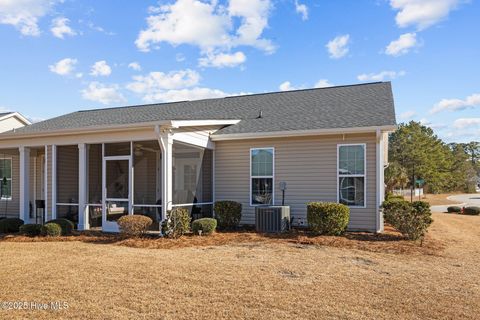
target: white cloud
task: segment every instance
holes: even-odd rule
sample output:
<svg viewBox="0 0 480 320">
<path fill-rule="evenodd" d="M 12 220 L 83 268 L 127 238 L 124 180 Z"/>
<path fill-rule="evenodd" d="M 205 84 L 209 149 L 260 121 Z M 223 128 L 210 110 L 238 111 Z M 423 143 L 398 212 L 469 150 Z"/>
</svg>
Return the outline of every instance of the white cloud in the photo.
<svg viewBox="0 0 480 320">
<path fill-rule="evenodd" d="M 296 12 L 302 16 L 302 20 L 308 20 L 308 8 L 305 4 L 301 4 L 297 1 L 299 0 L 295 0 L 295 4 Z"/>
<path fill-rule="evenodd" d="M 234 67 L 242 64 L 246 61 L 246 57 L 244 53 L 240 51 L 231 54 L 225 53 L 214 54 L 216 53 L 208 53 L 203 57 L 199 59 L 199 65 L 203 67 L 214 67 L 218 68 L 229 67 Z"/>
<path fill-rule="evenodd" d="M 71 21 L 67 18 L 63 17 L 59 17 L 52 20 L 52 24 L 51 29 L 50 29 L 53 35 L 58 38 L 63 39 L 65 35 L 70 36 L 75 36 L 77 33 L 67 24 Z"/>
<path fill-rule="evenodd" d="M 326 46 L 330 55 L 330 58 L 337 59 L 344 57 L 348 52 L 349 50 L 348 45 L 350 37 L 348 34 L 346 35 L 338 36 L 328 42 Z"/>
<path fill-rule="evenodd" d="M 387 55 L 398 56 L 405 54 L 409 52 L 411 48 L 415 47 L 417 44 L 416 33 L 407 33 L 400 35 L 400 36 L 397 40 L 391 41 L 389 45 L 386 47 L 385 52 Z"/>
<path fill-rule="evenodd" d="M 128 68 L 129 68 L 136 71 L 140 71 L 142 70 L 141 65 L 137 62 L 132 62 L 128 64 Z"/>
<path fill-rule="evenodd" d="M 41 33 L 37 23 L 39 19 L 47 14 L 57 2 L 61 2 L 61 0 L 0 0 L 0 24 L 6 24 L 14 26 L 22 35 L 29 36 L 37 36 Z"/>
<path fill-rule="evenodd" d="M 75 69 L 75 65 L 77 64 L 77 59 L 67 58 L 66 58 L 59 61 L 54 64 L 49 66 L 50 71 L 59 75 L 66 76 L 66 75 L 70 75 Z"/>
<path fill-rule="evenodd" d="M 167 90 L 155 93 L 145 95 L 143 98 L 144 101 L 149 102 L 170 102 L 179 101 L 196 100 L 214 98 L 220 98 L 228 96 L 236 95 L 227 93 L 221 90 L 208 88 L 198 87 L 190 88 Z"/>
<path fill-rule="evenodd" d="M 291 82 L 287 81 L 284 82 L 279 85 L 279 90 L 283 91 L 287 91 L 299 89 L 297 88 L 292 86 Z"/>
<path fill-rule="evenodd" d="M 398 71 L 400 72 L 392 71 L 382 71 L 378 73 L 361 74 L 357 76 L 358 80 L 363 82 L 370 81 L 383 81 L 386 79 L 392 79 L 392 80 L 401 76 L 403 76 L 407 73 L 404 71 Z"/>
<path fill-rule="evenodd" d="M 289 81 L 285 81 L 279 85 L 279 89 L 280 91 L 284 91 L 299 90 L 309 88 L 305 86 L 304 85 L 300 86 L 295 86 Z M 314 88 L 320 88 L 329 87 L 333 86 L 332 82 L 331 84 L 327 79 L 320 79 L 314 84 Z"/>
<path fill-rule="evenodd" d="M 398 118 L 402 120 L 406 120 L 410 119 L 417 114 L 415 113 L 417 112 L 409 110 L 411 111 L 407 111 L 402 113 L 398 115 Z"/>
<path fill-rule="evenodd" d="M 448 16 L 449 13 L 458 6 L 461 0 L 391 0 L 390 4 L 392 8 L 399 11 L 396 16 L 396 24 L 400 27 L 416 26 L 418 30 L 421 30 L 430 27 Z"/>
<path fill-rule="evenodd" d="M 97 82 L 91 82 L 86 89 L 82 90 L 82 97 L 85 99 L 101 103 L 106 105 L 114 103 L 122 103 L 126 102 L 125 97 L 118 91 L 119 89 L 118 85 L 112 84 L 114 85 L 107 85 Z"/>
<path fill-rule="evenodd" d="M 109 66 L 105 60 L 101 60 L 94 63 L 94 65 L 92 65 L 90 75 L 95 76 L 108 76 L 110 75 L 112 71 L 110 66 Z"/>
<path fill-rule="evenodd" d="M 240 45 L 254 46 L 268 53 L 272 53 L 276 49 L 270 40 L 261 37 L 264 30 L 268 25 L 268 20 L 272 6 L 269 0 L 230 0 L 228 6 L 220 5 L 217 1 L 205 2 L 197 0 L 178 0 L 173 3 L 150 8 L 150 14 L 147 18 L 147 28 L 140 31 L 135 43 L 138 49 L 142 51 L 150 51 L 152 44 L 166 42 L 174 46 L 185 44 L 197 46 L 204 52 L 210 50 L 227 50 Z"/>
<path fill-rule="evenodd" d="M 447 127 L 445 124 L 437 123 L 433 123 L 429 120 L 425 118 L 423 118 L 419 120 L 420 124 L 431 128 L 434 129 L 439 129 L 437 130 L 443 129 Z"/>
<path fill-rule="evenodd" d="M 475 127 L 480 126 L 480 118 L 462 118 L 455 120 L 453 126 L 454 128 L 461 129 Z"/>
<path fill-rule="evenodd" d="M 443 99 L 439 102 L 433 106 L 433 107 L 430 111 L 431 115 L 443 111 L 456 111 L 474 108 L 480 106 L 480 94 L 476 93 L 469 96 L 464 99 L 465 100 L 459 99 Z"/>
<path fill-rule="evenodd" d="M 321 79 L 317 81 L 314 86 L 316 88 L 321 88 L 334 86 L 335 85 L 331 83 L 326 79 Z"/>
<path fill-rule="evenodd" d="M 184 88 L 196 86 L 200 79 L 200 75 L 195 71 L 188 69 L 187 70 L 173 71 L 168 73 L 158 72 L 151 72 L 144 76 L 133 76 L 133 82 L 126 85 L 127 89 L 144 96 L 144 100 L 163 100 L 155 98 L 165 94 L 165 91 L 170 90 L 184 89 Z"/>
</svg>

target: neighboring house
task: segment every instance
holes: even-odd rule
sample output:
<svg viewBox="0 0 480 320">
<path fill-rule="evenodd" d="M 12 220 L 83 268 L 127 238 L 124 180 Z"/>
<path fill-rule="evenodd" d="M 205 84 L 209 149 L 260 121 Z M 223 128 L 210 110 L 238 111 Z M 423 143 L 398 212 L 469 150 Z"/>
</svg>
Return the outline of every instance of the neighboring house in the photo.
<svg viewBox="0 0 480 320">
<path fill-rule="evenodd" d="M 5 113 L 0 113 L 0 133 L 17 129 L 31 124 L 31 122 L 26 118 L 19 113 L 17 112 L 3 112 Z"/>
<path fill-rule="evenodd" d="M 76 222 L 79 229 L 100 228 L 107 231 L 118 231 L 117 218 L 129 214 L 145 214 L 157 221 L 164 219 L 167 211 L 175 207 L 187 207 L 195 217 L 212 215 L 212 203 L 217 200 L 232 200 L 240 202 L 243 208 L 242 224 L 254 224 L 254 206 L 283 203 L 280 186 L 286 183 L 285 204 L 290 206 L 294 224 L 306 224 L 306 203 L 312 201 L 328 201 L 344 203 L 352 208 L 349 229 L 382 232 L 383 226 L 380 205 L 384 197 L 383 175 L 387 160 L 387 137 L 396 125 L 393 99 L 390 82 L 366 84 L 259 94 L 213 99 L 80 111 L 41 122 L 0 135 L 0 156 L 3 160 L 2 200 L 0 204 L 0 215 L 18 216 L 28 222 L 38 221 L 36 205 L 46 205 L 46 219 L 65 217 Z"/>
</svg>

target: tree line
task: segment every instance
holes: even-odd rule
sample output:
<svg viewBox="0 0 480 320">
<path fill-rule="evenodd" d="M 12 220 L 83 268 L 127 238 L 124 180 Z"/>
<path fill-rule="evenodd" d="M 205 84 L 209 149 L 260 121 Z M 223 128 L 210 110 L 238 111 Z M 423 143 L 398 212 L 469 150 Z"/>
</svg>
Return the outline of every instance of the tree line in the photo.
<svg viewBox="0 0 480 320">
<path fill-rule="evenodd" d="M 400 188 L 410 188 L 414 185 L 418 187 L 418 183 L 422 184 L 427 193 L 438 193 L 455 191 L 466 192 L 474 192 L 479 181 L 480 171 L 480 143 L 476 141 L 465 143 L 446 143 L 439 138 L 431 128 L 425 126 L 418 122 L 412 121 L 408 123 L 400 124 L 398 128 L 389 138 L 389 165 L 385 172 L 385 181 L 387 192 Z"/>
</svg>

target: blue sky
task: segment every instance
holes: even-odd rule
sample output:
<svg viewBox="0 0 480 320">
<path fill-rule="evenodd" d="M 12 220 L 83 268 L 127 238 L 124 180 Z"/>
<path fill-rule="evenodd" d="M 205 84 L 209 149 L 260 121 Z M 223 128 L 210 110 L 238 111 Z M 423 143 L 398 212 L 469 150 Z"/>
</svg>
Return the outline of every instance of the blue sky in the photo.
<svg viewBox="0 0 480 320">
<path fill-rule="evenodd" d="M 414 119 L 430 126 L 447 142 L 480 140 L 480 4 L 474 0 L 367 0 L 363 1 L 247 0 L 203 1 L 195 0 L 147 1 L 108 0 L 99 1 L 61 0 L 0 0 L 0 38 L 2 42 L 0 53 L 0 109 L 15 110 L 35 120 L 44 119 L 82 109 L 201 98 L 377 81 L 392 81 L 398 122 Z"/>
</svg>

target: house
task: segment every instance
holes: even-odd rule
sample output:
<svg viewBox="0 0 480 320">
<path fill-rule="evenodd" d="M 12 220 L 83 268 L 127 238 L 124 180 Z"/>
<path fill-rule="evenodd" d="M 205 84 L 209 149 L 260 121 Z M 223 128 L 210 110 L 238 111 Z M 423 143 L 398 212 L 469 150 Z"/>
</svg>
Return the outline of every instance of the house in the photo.
<svg viewBox="0 0 480 320">
<path fill-rule="evenodd" d="M 0 133 L 17 129 L 31 124 L 31 122 L 26 118 L 24 116 L 17 112 L 2 112 L 4 113 L 0 113 Z"/>
<path fill-rule="evenodd" d="M 343 203 L 351 207 L 350 230 L 383 231 L 383 221 L 379 207 L 384 197 L 383 175 L 387 162 L 387 137 L 396 125 L 392 91 L 390 82 L 374 83 L 249 95 L 212 99 L 79 111 L 0 134 L 0 162 L 1 189 L 0 216 L 16 216 L 28 222 L 64 217 L 74 221 L 79 229 L 100 228 L 106 231 L 118 231 L 118 217 L 129 214 L 145 214 L 158 222 L 166 216 L 167 210 L 177 207 L 187 207 L 195 217 L 212 215 L 212 204 L 217 200 L 234 200 L 243 204 L 242 224 L 254 224 L 254 206 L 282 203 L 281 185 L 286 186 L 284 203 L 290 206 L 294 225 L 306 224 L 306 203 L 310 201 L 330 201 Z"/>
</svg>

